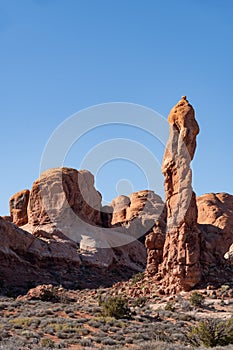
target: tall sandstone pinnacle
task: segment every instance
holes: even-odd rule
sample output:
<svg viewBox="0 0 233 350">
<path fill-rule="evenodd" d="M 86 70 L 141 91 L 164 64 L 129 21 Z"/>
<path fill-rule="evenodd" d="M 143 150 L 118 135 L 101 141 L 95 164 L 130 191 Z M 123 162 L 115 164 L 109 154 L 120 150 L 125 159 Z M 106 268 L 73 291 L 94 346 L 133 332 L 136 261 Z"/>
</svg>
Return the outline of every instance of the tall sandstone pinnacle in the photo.
<svg viewBox="0 0 233 350">
<path fill-rule="evenodd" d="M 196 145 L 196 137 L 199 132 L 199 127 L 195 118 L 195 113 L 193 108 L 184 95 L 181 100 L 173 107 L 168 117 L 170 129 L 169 139 L 165 151 L 162 167 L 162 171 L 165 177 L 164 188 L 165 186 L 167 217 L 166 235 L 163 250 L 162 262 L 158 268 L 158 275 L 161 280 L 161 284 L 162 290 L 166 293 L 174 293 L 183 290 L 188 290 L 195 286 L 201 280 L 202 272 L 200 261 L 201 235 L 197 225 L 197 213 L 196 196 L 192 188 L 192 172 L 190 167 L 190 163 L 194 156 Z"/>
</svg>

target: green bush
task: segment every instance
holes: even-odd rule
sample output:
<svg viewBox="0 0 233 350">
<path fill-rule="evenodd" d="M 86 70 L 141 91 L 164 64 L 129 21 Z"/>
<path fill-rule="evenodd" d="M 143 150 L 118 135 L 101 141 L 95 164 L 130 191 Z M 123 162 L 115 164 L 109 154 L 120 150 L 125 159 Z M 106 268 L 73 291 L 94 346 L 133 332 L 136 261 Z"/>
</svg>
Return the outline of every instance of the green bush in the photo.
<svg viewBox="0 0 233 350">
<path fill-rule="evenodd" d="M 190 304 L 195 307 L 202 307 L 205 299 L 203 295 L 195 291 L 195 292 L 192 293 L 189 300 Z"/>
<path fill-rule="evenodd" d="M 111 297 L 106 300 L 101 302 L 100 304 L 102 307 L 102 312 L 103 316 L 109 317 L 113 317 L 117 319 L 124 318 L 126 318 L 130 316 L 130 309 L 128 305 L 128 301 L 126 299 L 119 296 L 115 297 Z"/>
<path fill-rule="evenodd" d="M 142 272 L 140 272 L 136 274 L 131 278 L 130 282 L 131 280 L 131 284 L 135 284 L 140 281 L 143 280 L 144 276 L 144 273 Z"/>
<path fill-rule="evenodd" d="M 54 343 L 51 339 L 47 338 L 43 338 L 41 341 L 41 346 L 44 347 L 50 348 L 54 348 Z"/>
<path fill-rule="evenodd" d="M 226 321 L 220 321 L 215 319 L 211 319 L 199 322 L 198 325 L 193 327 L 191 332 L 189 336 L 192 343 L 199 346 L 202 345 L 206 347 L 225 346 L 233 343 L 233 318 Z"/>
<path fill-rule="evenodd" d="M 146 302 L 147 302 L 147 298 L 145 297 L 140 297 L 136 298 L 134 301 L 133 299 L 132 306 L 135 307 L 141 307 L 145 306 Z"/>
<path fill-rule="evenodd" d="M 165 310 L 168 311 L 174 312 L 175 310 L 174 304 L 171 302 L 167 302 L 167 304 L 165 306 Z"/>
</svg>

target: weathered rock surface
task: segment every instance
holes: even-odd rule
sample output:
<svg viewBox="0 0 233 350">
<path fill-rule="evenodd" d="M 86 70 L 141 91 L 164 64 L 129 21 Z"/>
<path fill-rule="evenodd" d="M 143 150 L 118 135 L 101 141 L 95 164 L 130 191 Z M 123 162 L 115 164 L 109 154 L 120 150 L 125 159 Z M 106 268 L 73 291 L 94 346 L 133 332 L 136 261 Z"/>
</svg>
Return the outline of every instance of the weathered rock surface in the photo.
<svg viewBox="0 0 233 350">
<path fill-rule="evenodd" d="M 63 168 L 61 169 L 52 169 L 43 173 L 41 177 L 34 183 L 31 191 L 28 209 L 29 223 L 23 228 L 35 234 L 38 230 L 49 231 L 44 226 L 50 227 L 50 232 L 54 229 L 58 230 L 71 239 L 80 244 L 80 254 L 83 264 L 90 266 L 101 267 L 109 267 L 115 263 L 121 265 L 126 264 L 129 268 L 140 270 L 145 267 L 146 257 L 146 251 L 144 245 L 137 241 L 123 234 L 123 230 L 111 230 L 112 207 L 108 208 L 107 213 L 102 209 L 101 202 L 101 196 L 94 186 L 94 178 L 92 174 L 85 170 L 78 171 L 74 169 Z M 131 252 L 137 252 L 138 256 L 138 262 L 131 260 L 131 256 L 128 252 L 129 248 Z"/>
<path fill-rule="evenodd" d="M 145 245 L 147 249 L 147 267 L 146 271 L 148 276 L 152 276 L 156 274 L 158 271 L 159 265 L 162 263 L 163 259 L 163 250 L 165 241 L 166 221 L 166 210 L 164 210 L 162 216 L 161 214 L 160 220 L 156 221 L 152 231 L 146 236 Z"/>
<path fill-rule="evenodd" d="M 24 288 L 33 281 L 38 284 L 45 283 L 57 283 L 62 280 L 66 283 L 73 283 L 76 274 L 79 269 L 81 261 L 77 251 L 77 247 L 75 243 L 65 237 L 60 237 L 58 231 L 56 237 L 54 232 L 50 239 L 42 237 L 38 238 L 23 230 L 11 223 L 5 220 L 0 217 L 0 237 L 1 241 L 0 250 L 0 278 L 4 285 L 19 288 Z"/>
<path fill-rule="evenodd" d="M 118 226 L 122 227 L 127 234 L 137 239 L 145 237 L 145 235 L 152 231 L 155 225 L 156 221 L 164 221 L 164 204 L 160 196 L 156 195 L 153 191 L 147 190 L 143 190 L 131 194 L 129 197 L 125 196 L 120 196 L 114 199 L 111 204 L 112 208 L 112 226 Z"/>
<path fill-rule="evenodd" d="M 217 265 L 225 263 L 224 255 L 229 251 L 230 253 L 232 250 L 233 238 L 233 196 L 229 194 L 225 193 L 209 193 L 201 196 L 197 198 L 198 212 L 198 219 L 199 227 L 203 233 L 205 240 L 205 249 L 203 249 L 202 258 L 204 264 L 207 265 L 213 264 L 213 263 Z"/>
<path fill-rule="evenodd" d="M 144 243 L 146 234 L 154 229 L 156 218 L 160 219 L 162 217 L 161 221 L 165 219 L 164 210 L 164 204 L 160 197 L 152 191 L 146 190 L 132 193 L 130 197 L 124 196 L 120 196 L 114 199 L 109 206 L 103 208 L 102 218 L 104 217 L 103 227 L 108 227 L 107 235 L 103 236 L 105 231 L 97 234 L 95 229 L 95 237 L 92 238 L 90 234 L 84 235 L 80 243 L 82 258 L 85 263 L 98 266 L 100 264 L 111 265 L 113 261 L 117 261 L 120 265 L 129 267 L 135 270 L 141 271 L 145 268 L 147 256 Z M 98 243 L 96 237 L 101 237 L 105 244 L 105 248 L 98 248 Z"/>
<path fill-rule="evenodd" d="M 151 289 L 149 283 L 159 284 L 161 293 L 174 293 L 184 290 L 189 290 L 198 284 L 204 285 L 209 282 L 213 284 L 226 280 L 230 275 L 233 280 L 233 196 L 225 193 L 207 194 L 196 198 L 192 188 L 192 172 L 189 165 L 195 154 L 196 140 L 199 129 L 192 107 L 184 96 L 171 111 L 168 118 L 170 134 L 164 156 L 162 168 L 165 179 L 166 204 L 152 191 L 146 190 L 133 193 L 129 196 L 120 196 L 114 199 L 110 205 L 102 207 L 100 193 L 94 188 L 94 176 L 88 171 L 65 168 L 51 169 L 45 172 L 33 185 L 31 191 L 25 189 L 10 198 L 10 217 L 0 218 L 0 288 L 3 280 L 5 286 L 23 289 L 32 284 L 62 284 L 66 287 L 90 287 L 108 284 L 119 279 L 119 274 L 114 275 L 113 271 L 121 271 L 121 275 L 129 277 L 133 272 L 146 270 L 145 278 L 132 293 L 134 297 L 142 294 L 150 295 Z"/>
<path fill-rule="evenodd" d="M 12 217 L 10 216 L 2 216 L 3 219 L 9 222 L 12 222 Z"/>
<path fill-rule="evenodd" d="M 11 221 L 17 225 L 18 226 L 22 226 L 26 224 L 27 224 L 28 220 L 27 209 L 29 199 L 30 191 L 26 189 L 19 192 L 14 195 L 10 198 L 10 211 Z"/>
<path fill-rule="evenodd" d="M 0 223 L 1 249 L 1 262 L 0 275 L 6 286 L 25 287 L 31 280 L 36 284 L 46 283 L 73 285 L 80 283 L 85 286 L 85 278 L 80 279 L 83 269 L 105 271 L 105 278 L 108 270 L 117 269 L 123 269 L 127 275 L 135 271 L 142 271 L 146 264 L 146 250 L 145 246 L 118 224 L 115 226 L 111 224 L 113 207 L 109 206 L 107 213 L 102 213 L 101 196 L 95 188 L 93 175 L 87 171 L 78 171 L 74 169 L 63 168 L 48 170 L 34 183 L 30 192 L 28 207 L 20 205 L 24 208 L 25 217 L 28 216 L 28 222 L 21 228 L 2 219 Z M 17 194 L 11 203 L 19 203 L 15 200 L 23 197 Z M 100 283 L 101 279 L 96 277 L 96 283 Z M 16 206 L 11 205 L 14 210 Z M 130 226 L 130 221 L 126 224 Z M 137 216 L 134 212 L 133 216 Z"/>
<path fill-rule="evenodd" d="M 197 225 L 197 215 L 196 196 L 192 189 L 192 174 L 190 164 L 195 152 L 196 144 L 196 137 L 199 132 L 199 128 L 195 118 L 193 107 L 188 102 L 184 96 L 172 110 L 169 115 L 168 120 L 170 128 L 170 133 L 163 160 L 162 171 L 165 177 L 165 182 L 164 184 L 166 197 L 167 217 L 166 237 L 163 249 L 162 263 L 159 267 L 159 278 L 161 278 L 161 286 L 165 293 L 176 292 L 182 290 L 188 290 L 195 286 L 201 279 L 202 275 L 202 271 L 200 261 L 200 256 L 201 234 Z M 154 236 L 163 237 L 164 232 L 162 228 L 159 232 L 154 233 Z M 148 273 L 153 274 L 153 266 L 149 264 L 147 268 Z M 157 263 L 154 263 L 155 269 L 155 275 L 157 271 Z M 148 257 L 152 254 L 149 247 Z M 156 240 L 152 235 L 151 241 Z M 162 240 L 160 246 L 162 248 Z"/>
<path fill-rule="evenodd" d="M 100 213 L 101 203 L 101 195 L 94 187 L 94 177 L 89 171 L 66 168 L 57 168 L 45 171 L 38 180 L 34 182 L 30 194 L 28 209 L 28 223 L 33 226 L 67 221 L 72 220 L 76 216 L 83 220 L 92 224 L 101 225 L 101 217 Z"/>
</svg>

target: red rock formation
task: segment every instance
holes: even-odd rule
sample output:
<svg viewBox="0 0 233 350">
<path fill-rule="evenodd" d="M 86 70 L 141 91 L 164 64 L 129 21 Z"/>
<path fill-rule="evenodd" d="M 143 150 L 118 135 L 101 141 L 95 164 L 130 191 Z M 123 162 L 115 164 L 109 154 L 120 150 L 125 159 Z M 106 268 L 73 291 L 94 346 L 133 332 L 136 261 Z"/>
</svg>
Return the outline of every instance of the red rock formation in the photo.
<svg viewBox="0 0 233 350">
<path fill-rule="evenodd" d="M 188 290 L 195 286 L 201 279 L 202 273 L 200 262 L 200 232 L 197 226 L 197 215 L 196 196 L 192 189 L 192 174 L 190 164 L 195 152 L 196 144 L 196 137 L 199 132 L 199 128 L 194 115 L 194 108 L 187 102 L 185 95 L 171 111 L 168 118 L 170 129 L 170 133 L 163 161 L 162 170 L 165 177 L 165 186 L 167 213 L 167 224 L 166 237 L 163 252 L 163 261 L 159 269 L 159 273 L 162 279 L 161 284 L 163 289 L 166 293 L 175 292 L 182 290 Z"/>
<path fill-rule="evenodd" d="M 163 258 L 163 249 L 165 241 L 166 221 L 166 211 L 164 211 L 162 217 L 161 215 L 160 220 L 156 221 L 152 231 L 146 236 L 145 245 L 147 249 L 147 267 L 146 272 L 148 276 L 152 276 L 156 274 L 158 271 L 159 266 L 162 262 Z"/>
<path fill-rule="evenodd" d="M 141 271 L 145 268 L 146 258 L 146 250 L 144 245 L 121 230 L 121 226 L 117 226 L 116 231 L 112 226 L 111 222 L 113 208 L 109 205 L 106 215 L 101 212 L 101 196 L 94 186 L 94 176 L 87 171 L 78 171 L 74 169 L 63 168 L 46 171 L 33 185 L 30 194 L 28 209 L 28 223 L 21 228 L 0 218 L 0 237 L 1 241 L 0 254 L 0 279 L 4 280 L 5 286 L 9 287 L 25 288 L 33 280 L 35 284 L 42 283 L 61 283 L 68 285 L 81 284 L 85 286 L 85 278 L 81 282 L 82 271 L 86 266 L 90 270 L 106 271 L 110 268 L 124 269 L 126 275 L 135 271 Z M 20 198 L 22 201 L 22 196 L 16 195 L 12 201 L 12 209 L 16 210 L 16 199 Z M 17 218 L 22 217 L 21 212 L 17 211 Z M 27 214 L 26 208 L 21 201 L 21 206 Z M 95 284 L 101 283 L 100 279 L 96 278 Z"/>
<path fill-rule="evenodd" d="M 130 204 L 130 198 L 126 196 L 122 195 L 117 197 L 113 200 L 112 199 L 111 205 L 113 209 L 112 219 L 111 224 L 113 225 L 125 222 L 126 220 L 126 216 L 127 208 L 129 208 Z"/>
<path fill-rule="evenodd" d="M 125 196 L 120 196 L 116 198 L 111 202 L 112 210 L 112 226 L 120 226 L 125 229 L 127 233 L 137 239 L 152 231 L 156 220 L 160 220 L 161 215 L 163 216 L 164 204 L 161 198 L 152 191 L 148 190 L 143 190 L 131 194 L 129 197 Z M 164 216 L 163 218 L 161 220 L 164 220 Z"/>
<path fill-rule="evenodd" d="M 78 171 L 78 170 L 67 168 L 56 168 L 44 172 L 38 180 L 34 182 L 30 194 L 28 209 L 28 221 L 30 225 L 34 226 L 46 224 L 56 223 L 62 220 L 67 222 L 72 218 L 72 214 L 76 214 L 80 218 L 86 222 L 98 225 L 101 225 L 101 216 L 100 212 L 101 204 L 101 196 L 94 187 L 94 178 L 92 174 L 85 170 Z"/>
<path fill-rule="evenodd" d="M 82 275 L 81 270 L 96 268 L 98 272 L 93 278 L 99 279 L 98 271 L 104 271 L 104 280 L 108 270 L 117 266 L 126 270 L 142 271 L 145 266 L 147 249 L 147 262 L 146 275 L 148 284 L 152 280 L 159 284 L 162 293 L 175 293 L 182 290 L 189 290 L 201 281 L 214 283 L 220 281 L 219 276 L 226 279 L 233 275 L 233 268 L 230 275 L 228 268 L 233 262 L 233 196 L 225 193 L 207 194 L 197 199 L 192 189 L 192 175 L 190 163 L 194 156 L 196 145 L 196 137 L 199 130 L 192 107 L 184 96 L 171 111 L 168 118 L 170 134 L 163 161 L 162 169 L 165 179 L 166 206 L 154 192 L 148 190 L 136 192 L 127 197 L 121 196 L 115 198 L 109 206 L 101 207 L 101 194 L 94 188 L 94 176 L 89 171 L 64 168 L 48 170 L 33 184 L 32 191 L 24 190 L 11 197 L 10 203 L 11 217 L 0 218 L 0 280 L 4 280 L 6 286 L 24 287 L 33 280 L 37 283 L 47 283 L 73 285 L 74 280 L 81 284 Z M 232 261 L 227 265 L 224 255 Z M 147 287 L 145 293 L 150 294 L 150 288 Z M 24 225 L 21 229 L 15 225 Z M 223 270 L 217 268 L 223 265 Z"/>
<path fill-rule="evenodd" d="M 30 191 L 28 190 L 23 190 L 13 195 L 10 199 L 10 213 L 13 224 L 14 223 L 18 226 L 22 226 L 26 224 L 27 224 L 28 220 L 27 209 L 29 199 Z"/>
<path fill-rule="evenodd" d="M 35 235 L 42 230 L 45 234 L 51 235 L 54 230 L 58 230 L 71 239 L 80 244 L 80 255 L 84 264 L 89 266 L 102 267 L 106 268 L 112 265 L 114 262 L 119 265 L 125 264 L 129 268 L 142 270 L 145 267 L 146 255 L 145 247 L 136 240 L 127 246 L 115 248 L 118 245 L 117 238 L 113 238 L 118 232 L 107 231 L 107 228 L 111 227 L 110 221 L 112 216 L 112 207 L 102 209 L 101 202 L 101 194 L 94 188 L 94 178 L 92 174 L 85 170 L 78 171 L 74 169 L 64 168 L 58 169 L 51 169 L 47 171 L 34 183 L 31 191 L 28 209 L 29 223 L 23 228 Z M 132 252 L 138 252 L 139 257 L 138 264 L 133 262 L 128 251 L 130 248 Z M 116 242 L 112 242 L 112 237 Z M 122 243 L 127 244 L 127 240 Z"/>
<path fill-rule="evenodd" d="M 44 238 L 38 238 L 25 231 L 13 224 L 5 220 L 0 217 L 0 238 L 1 242 L 0 249 L 0 280 L 4 283 L 4 287 L 13 287 L 17 289 L 25 288 L 33 281 L 38 284 L 43 283 L 61 283 L 61 281 L 65 283 L 73 283 L 78 272 L 81 261 L 77 251 L 77 245 L 66 237 L 62 238 L 55 234 L 48 239 Z"/>
<path fill-rule="evenodd" d="M 214 263 L 218 265 L 225 262 L 224 254 L 232 250 L 231 246 L 233 242 L 233 196 L 229 194 L 225 193 L 209 193 L 201 196 L 197 198 L 198 212 L 198 219 L 199 227 L 203 233 L 205 239 L 205 243 L 206 249 L 203 250 L 202 259 L 204 265 L 207 266 Z"/>
<path fill-rule="evenodd" d="M 9 222 L 12 222 L 12 217 L 10 216 L 2 216 L 3 219 Z"/>
</svg>

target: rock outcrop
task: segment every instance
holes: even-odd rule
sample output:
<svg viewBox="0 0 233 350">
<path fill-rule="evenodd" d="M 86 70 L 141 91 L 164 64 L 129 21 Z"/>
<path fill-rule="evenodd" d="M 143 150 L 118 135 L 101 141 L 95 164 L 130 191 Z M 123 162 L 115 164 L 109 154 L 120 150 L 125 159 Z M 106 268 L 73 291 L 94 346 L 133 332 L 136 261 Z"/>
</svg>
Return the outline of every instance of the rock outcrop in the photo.
<svg viewBox="0 0 233 350">
<path fill-rule="evenodd" d="M 14 195 L 10 198 L 10 211 L 11 221 L 17 225 L 18 226 L 22 226 L 26 224 L 27 224 L 28 220 L 27 209 L 29 199 L 30 191 L 26 189 L 19 192 Z"/>
<path fill-rule="evenodd" d="M 164 210 L 162 216 L 161 214 L 160 220 L 157 220 L 151 232 L 146 236 L 145 245 L 147 249 L 147 267 L 146 271 L 148 276 L 153 276 L 158 273 L 158 269 L 163 260 L 163 251 L 165 240 L 166 234 L 165 236 L 166 226 L 166 210 Z"/>
<path fill-rule="evenodd" d="M 51 169 L 43 173 L 39 179 L 35 181 L 31 189 L 28 210 L 28 221 L 29 225 L 34 226 L 46 224 L 53 224 L 62 221 L 68 223 L 76 216 L 83 220 L 83 221 L 91 223 L 93 225 L 101 225 L 101 215 L 100 211 L 101 207 L 101 195 L 94 187 L 94 177 L 89 171 L 66 168 L 58 168 L 54 169 Z"/>
<path fill-rule="evenodd" d="M 0 279 L 5 287 L 11 287 L 19 290 L 27 288 L 31 282 L 36 284 L 49 283 L 59 283 L 64 282 L 67 286 L 74 284 L 81 263 L 81 259 L 77 253 L 77 245 L 66 237 L 54 232 L 49 239 L 36 237 L 0 217 L 0 237 L 1 241 L 0 250 Z"/>
<path fill-rule="evenodd" d="M 139 238 L 150 232 L 153 228 L 155 224 L 155 221 L 159 220 L 164 210 L 164 204 L 160 196 L 156 195 L 153 191 L 147 190 L 135 192 L 128 197 L 126 196 L 118 196 L 112 201 L 110 205 L 112 208 L 112 217 L 111 226 L 121 226 L 126 230 L 128 234 L 136 238 Z"/>
<path fill-rule="evenodd" d="M 161 200 L 150 191 L 145 191 L 144 197 L 144 205 L 138 204 L 138 212 L 134 203 L 141 203 L 139 199 L 142 194 L 133 195 L 139 200 L 133 200 L 132 211 L 123 221 L 112 225 L 112 218 L 113 206 L 108 206 L 106 213 L 101 205 L 101 196 L 94 186 L 94 178 L 91 172 L 65 168 L 47 170 L 39 179 L 35 181 L 30 192 L 26 192 L 30 199 L 27 206 L 23 196 L 18 194 L 14 195 L 11 200 L 11 210 L 22 210 L 17 212 L 11 211 L 13 223 L 8 222 L 8 218 L 0 220 L 0 235 L 2 244 L 0 254 L 1 265 L 0 276 L 6 287 L 26 288 L 32 280 L 35 285 L 43 283 L 62 284 L 69 286 L 81 285 L 85 286 L 86 279 L 82 274 L 83 270 L 88 269 L 96 277 L 90 278 L 95 285 L 99 283 L 105 284 L 101 278 L 97 278 L 93 272 L 96 268 L 100 275 L 104 271 L 104 280 L 108 271 L 122 269 L 121 279 L 123 274 L 128 275 L 145 269 L 147 256 L 145 245 L 137 239 L 136 228 L 139 224 L 139 231 L 145 233 L 148 225 L 153 227 L 152 212 L 142 214 L 146 199 L 150 205 L 154 195 L 154 214 L 156 205 L 161 205 Z M 134 225 L 132 231 L 129 227 L 133 219 L 138 220 Z M 27 218 L 24 225 L 19 228 L 23 221 L 17 220 L 22 217 Z M 20 206 L 15 205 L 20 202 Z"/>
<path fill-rule="evenodd" d="M 133 297 L 145 292 L 147 296 L 151 293 L 150 283 L 158 285 L 162 293 L 174 293 L 209 283 L 215 284 L 233 277 L 233 196 L 225 193 L 207 194 L 197 198 L 192 188 L 192 173 L 190 164 L 194 156 L 199 129 L 193 108 L 184 96 L 171 111 L 168 118 L 170 133 L 164 156 L 162 169 L 165 179 L 164 183 L 166 198 L 166 203 L 152 191 L 146 190 L 133 193 L 129 196 L 118 196 L 107 206 L 102 207 L 101 194 L 94 188 L 94 177 L 89 171 L 66 168 L 51 169 L 42 174 L 34 183 L 31 190 L 23 190 L 10 198 L 10 217 L 0 218 L 0 289 L 4 281 L 4 286 L 25 289 L 33 284 L 62 284 L 68 288 L 96 287 L 100 284 L 108 286 L 113 275 L 115 282 L 119 276 L 112 271 L 121 271 L 120 275 L 129 276 L 133 273 L 146 269 L 145 279 L 138 284 L 139 289 L 132 292 Z"/>
<path fill-rule="evenodd" d="M 92 174 L 85 170 L 78 170 L 66 168 L 60 169 L 51 169 L 45 172 L 32 186 L 28 208 L 28 224 L 23 228 L 35 235 L 38 230 L 49 231 L 58 230 L 71 239 L 78 243 L 80 248 L 79 251 L 83 264 L 100 268 L 107 268 L 113 264 L 124 265 L 132 269 L 141 270 L 145 267 L 146 257 L 146 251 L 144 245 L 136 240 L 128 239 L 129 234 L 123 236 L 124 232 L 121 230 L 114 231 L 112 223 L 112 207 L 109 206 L 107 213 L 102 209 L 100 193 L 94 188 L 94 178 Z M 138 262 L 135 262 L 135 254 L 139 256 Z"/>
<path fill-rule="evenodd" d="M 199 227 L 202 232 L 205 239 L 205 249 L 203 249 L 202 258 L 203 263 L 207 266 L 211 264 L 221 265 L 226 262 L 224 255 L 229 252 L 232 253 L 233 235 L 233 196 L 226 193 L 209 193 L 201 196 L 197 198 L 198 212 L 198 219 Z"/>
<path fill-rule="evenodd" d="M 194 156 L 196 145 L 196 137 L 199 132 L 199 128 L 195 118 L 193 107 L 189 103 L 184 95 L 181 100 L 171 111 L 168 118 L 170 129 L 170 133 L 164 156 L 162 167 L 162 171 L 165 177 L 164 187 L 165 187 L 167 215 L 166 238 L 164 225 L 157 226 L 147 239 L 148 256 L 147 273 L 150 275 L 155 275 L 159 269 L 158 279 L 161 279 L 160 283 L 165 293 L 176 292 L 182 290 L 188 290 L 193 287 L 201 280 L 202 272 L 200 261 L 200 256 L 201 234 L 197 224 L 197 215 L 196 196 L 192 189 L 192 172 L 190 167 L 190 163 Z M 150 248 L 156 245 L 157 251 Z"/>
</svg>

